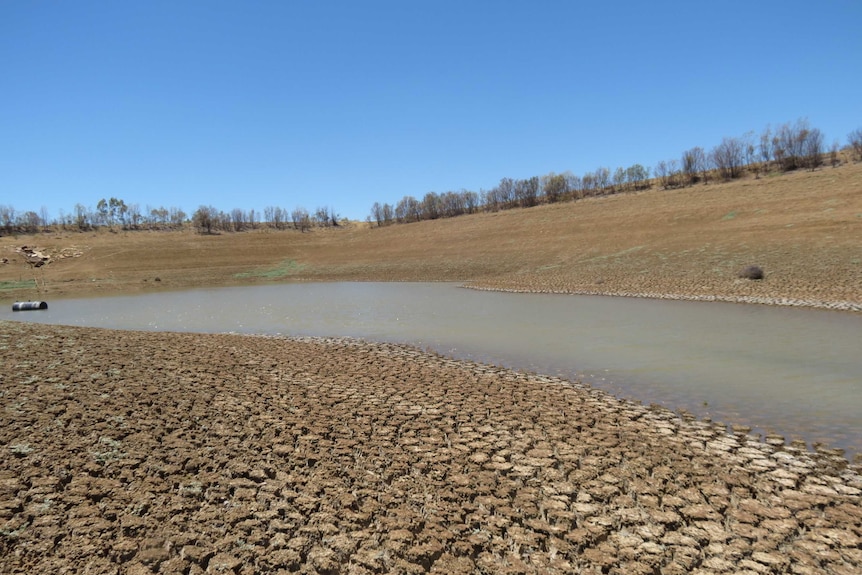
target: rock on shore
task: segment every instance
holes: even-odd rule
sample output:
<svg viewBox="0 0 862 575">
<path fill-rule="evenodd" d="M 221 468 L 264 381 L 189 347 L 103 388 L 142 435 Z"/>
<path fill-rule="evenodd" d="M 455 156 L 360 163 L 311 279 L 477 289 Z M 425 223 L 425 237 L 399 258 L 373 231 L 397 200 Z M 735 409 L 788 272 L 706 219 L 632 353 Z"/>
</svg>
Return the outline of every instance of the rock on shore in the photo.
<svg viewBox="0 0 862 575">
<path fill-rule="evenodd" d="M 581 384 L 446 359 L 405 346 L 374 344 L 354 340 L 133 332 L 0 322 L 0 570 L 4 573 L 532 573 L 858 573 L 862 568 L 862 477 L 837 454 L 812 454 L 780 442 L 766 443 L 657 408 L 621 401 Z"/>
</svg>

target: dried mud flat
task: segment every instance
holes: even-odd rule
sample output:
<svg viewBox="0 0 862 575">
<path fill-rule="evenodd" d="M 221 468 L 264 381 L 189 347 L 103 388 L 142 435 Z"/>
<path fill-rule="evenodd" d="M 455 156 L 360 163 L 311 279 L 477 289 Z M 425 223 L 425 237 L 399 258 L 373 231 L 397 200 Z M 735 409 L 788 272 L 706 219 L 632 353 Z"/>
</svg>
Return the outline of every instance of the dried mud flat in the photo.
<svg viewBox="0 0 862 575">
<path fill-rule="evenodd" d="M 0 449 L 0 573 L 572 573 L 858 573 L 862 567 L 862 482 L 857 468 L 828 450 L 814 455 L 779 441 L 763 442 L 657 408 L 621 401 L 581 384 L 451 360 L 403 346 L 344 340 L 132 332 L 0 322 Z"/>
</svg>

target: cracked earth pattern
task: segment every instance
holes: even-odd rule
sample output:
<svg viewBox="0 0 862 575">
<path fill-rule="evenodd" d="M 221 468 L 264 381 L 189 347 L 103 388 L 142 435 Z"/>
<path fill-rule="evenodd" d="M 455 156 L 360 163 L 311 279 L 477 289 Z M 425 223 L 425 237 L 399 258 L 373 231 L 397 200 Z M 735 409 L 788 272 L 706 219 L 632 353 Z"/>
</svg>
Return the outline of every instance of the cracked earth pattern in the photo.
<svg viewBox="0 0 862 575">
<path fill-rule="evenodd" d="M 622 401 L 578 383 L 446 359 L 405 346 L 351 340 L 132 332 L 0 322 L 0 573 L 185 574 L 216 573 L 629 573 L 859 573 L 862 568 L 862 482 L 859 469 L 828 449 L 814 454 L 780 441 L 765 442 L 659 408 Z"/>
</svg>

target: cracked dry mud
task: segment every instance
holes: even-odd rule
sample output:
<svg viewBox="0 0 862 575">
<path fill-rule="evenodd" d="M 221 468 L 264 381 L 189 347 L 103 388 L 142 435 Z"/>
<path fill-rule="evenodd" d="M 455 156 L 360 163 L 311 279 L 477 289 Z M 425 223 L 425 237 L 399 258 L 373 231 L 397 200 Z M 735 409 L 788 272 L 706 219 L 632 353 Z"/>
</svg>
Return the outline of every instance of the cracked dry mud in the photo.
<svg viewBox="0 0 862 575">
<path fill-rule="evenodd" d="M 580 384 L 443 358 L 405 346 L 346 340 L 132 332 L 0 322 L 0 449 L 0 572 L 7 573 L 572 573 L 858 573 L 862 566 L 862 481 L 856 468 L 828 450 L 814 455 L 776 440 L 769 444 L 657 408 L 622 401 Z"/>
</svg>

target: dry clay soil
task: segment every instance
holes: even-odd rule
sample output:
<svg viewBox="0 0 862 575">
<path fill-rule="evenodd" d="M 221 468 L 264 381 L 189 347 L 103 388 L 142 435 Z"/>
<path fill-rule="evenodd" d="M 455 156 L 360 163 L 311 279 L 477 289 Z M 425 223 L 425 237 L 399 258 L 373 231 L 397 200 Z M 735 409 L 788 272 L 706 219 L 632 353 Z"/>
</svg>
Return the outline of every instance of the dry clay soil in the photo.
<svg viewBox="0 0 862 575">
<path fill-rule="evenodd" d="M 346 340 L 129 332 L 0 321 L 0 573 L 185 573 L 859 573 L 862 569 L 862 480 L 858 468 L 827 448 L 814 453 L 778 438 L 761 439 L 667 411 L 619 400 L 580 384 L 451 360 L 402 346 Z M 6 300 L 292 280 L 460 280 L 495 289 L 658 294 L 680 297 L 770 298 L 801 302 L 860 302 L 861 168 L 844 167 L 679 191 L 653 192 L 378 229 L 356 225 L 304 234 L 290 231 L 199 236 L 190 232 L 61 233 L 1 239 L 0 285 Z M 16 250 L 25 244 L 52 257 L 36 274 L 43 291 L 21 286 L 32 276 Z M 768 276 L 763 282 L 739 281 L 737 268 L 752 263 L 764 266 Z"/>
<path fill-rule="evenodd" d="M 575 383 L 450 360 L 402 346 L 353 341 L 117 331 L 4 322 L 0 337 L 3 464 L 0 468 L 0 572 L 7 573 L 623 573 L 858 573 L 862 565 L 862 476 L 842 458 L 827 451 L 814 455 L 779 440 L 771 444 L 653 407 L 624 402 Z"/>
</svg>

